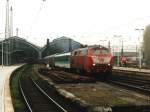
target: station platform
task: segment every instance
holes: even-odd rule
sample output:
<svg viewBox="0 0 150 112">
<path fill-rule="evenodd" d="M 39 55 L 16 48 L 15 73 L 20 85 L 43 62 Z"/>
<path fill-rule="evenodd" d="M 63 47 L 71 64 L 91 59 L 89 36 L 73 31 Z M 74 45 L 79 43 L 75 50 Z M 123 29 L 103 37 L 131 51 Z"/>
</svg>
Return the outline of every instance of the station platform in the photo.
<svg viewBox="0 0 150 112">
<path fill-rule="evenodd" d="M 16 69 L 22 65 L 18 65 L 16 66 L 0 66 L 0 111 L 3 112 L 14 112 L 14 111 L 11 98 L 9 83 L 9 79 L 12 72 Z"/>
<path fill-rule="evenodd" d="M 133 72 L 139 72 L 146 73 L 150 73 L 150 69 L 143 69 L 135 68 L 121 67 L 114 66 L 113 69 L 116 70 L 130 71 Z"/>
</svg>

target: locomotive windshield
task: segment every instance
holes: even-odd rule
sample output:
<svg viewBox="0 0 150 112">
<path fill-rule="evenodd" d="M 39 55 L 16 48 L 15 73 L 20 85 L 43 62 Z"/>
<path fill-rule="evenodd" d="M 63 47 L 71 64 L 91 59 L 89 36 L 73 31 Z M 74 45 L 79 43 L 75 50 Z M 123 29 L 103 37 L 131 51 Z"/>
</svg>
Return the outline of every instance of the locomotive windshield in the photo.
<svg viewBox="0 0 150 112">
<path fill-rule="evenodd" d="M 109 49 L 93 49 L 93 55 L 105 54 L 109 54 Z"/>
</svg>

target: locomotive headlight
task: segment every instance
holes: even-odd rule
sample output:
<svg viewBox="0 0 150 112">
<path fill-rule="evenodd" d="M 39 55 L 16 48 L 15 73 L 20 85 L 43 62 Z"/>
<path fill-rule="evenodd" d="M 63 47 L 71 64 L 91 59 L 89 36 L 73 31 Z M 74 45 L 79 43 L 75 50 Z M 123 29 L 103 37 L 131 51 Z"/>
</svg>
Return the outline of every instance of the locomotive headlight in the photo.
<svg viewBox="0 0 150 112">
<path fill-rule="evenodd" d="M 92 65 L 95 66 L 95 64 Z"/>
<path fill-rule="evenodd" d="M 110 64 L 107 65 L 110 66 Z"/>
</svg>

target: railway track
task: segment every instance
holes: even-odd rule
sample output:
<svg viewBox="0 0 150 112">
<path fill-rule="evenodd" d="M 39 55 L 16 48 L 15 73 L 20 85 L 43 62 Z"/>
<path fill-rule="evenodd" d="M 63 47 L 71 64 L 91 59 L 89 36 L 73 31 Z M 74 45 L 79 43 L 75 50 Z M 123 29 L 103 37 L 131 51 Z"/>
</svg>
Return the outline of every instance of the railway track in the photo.
<svg viewBox="0 0 150 112">
<path fill-rule="evenodd" d="M 79 106 L 81 105 L 71 100 L 66 98 L 58 93 L 53 87 L 51 87 L 47 81 L 45 81 L 37 77 L 34 71 L 37 68 L 34 68 L 34 65 L 23 72 L 23 74 L 20 74 L 19 86 L 23 97 L 26 104 L 27 109 L 28 107 L 29 112 L 87 112 L 87 108 L 85 107 Z"/>
<path fill-rule="evenodd" d="M 52 70 L 43 69 L 39 69 L 39 73 L 43 75 L 48 77 L 54 81 L 52 82 L 59 83 L 63 83 L 61 84 L 68 83 L 86 83 L 95 82 L 96 80 L 94 78 L 85 76 L 83 74 L 82 76 L 79 74 L 71 73 L 62 71 Z"/>
<path fill-rule="evenodd" d="M 109 80 L 105 82 L 117 85 L 131 89 L 148 95 L 150 94 L 150 81 L 149 80 L 145 80 L 134 78 L 136 79 L 132 78 L 127 77 L 129 78 L 125 77 L 111 77 L 113 78 L 109 78 Z"/>
<path fill-rule="evenodd" d="M 103 78 L 98 79 L 98 81 L 102 81 L 104 82 L 113 84 L 121 86 L 132 89 L 136 91 L 138 90 L 139 91 L 146 94 L 150 94 L 150 81 L 146 79 L 143 79 L 131 77 L 132 78 L 128 77 L 124 76 L 125 77 L 121 76 L 113 76 L 109 77 L 106 78 L 102 77 Z M 57 71 L 49 71 L 49 73 L 46 73 L 47 75 L 48 76 L 56 82 L 66 83 L 66 82 L 70 83 L 70 82 L 74 83 L 72 82 L 83 82 L 83 80 L 81 80 L 81 76 L 78 80 L 74 80 L 75 78 L 73 79 L 65 75 L 69 74 L 67 72 Z M 90 81 L 86 81 L 86 78 L 84 78 L 84 82 L 91 82 L 93 81 L 94 83 L 94 80 L 90 79 L 92 80 L 87 79 Z M 96 78 L 95 81 L 97 80 Z M 48 75 L 49 74 L 51 75 Z M 108 80 L 105 80 L 106 79 Z"/>
<path fill-rule="evenodd" d="M 120 75 L 116 76 L 115 75 L 105 78 L 103 77 L 99 79 L 97 80 L 99 81 L 100 81 L 113 84 L 128 88 L 129 88 L 136 91 L 141 92 L 145 94 L 150 94 L 150 80 L 146 79 L 142 79 L 141 77 L 141 79 L 136 77 L 134 77 L 118 76 Z M 81 76 L 78 80 L 74 80 L 69 77 L 65 76 L 70 73 L 59 71 L 52 71 L 48 73 L 47 72 L 47 76 L 48 76 L 56 82 L 66 83 L 66 82 L 70 83 L 70 82 L 74 83 L 72 82 L 83 82 L 83 80 L 81 80 Z M 86 78 L 84 78 L 84 82 L 91 82 L 95 80 L 95 81 L 98 79 L 94 79 L 94 80 L 92 79 L 91 80 L 87 79 L 90 81 L 86 81 Z M 51 75 L 48 75 L 49 74 Z"/>
<path fill-rule="evenodd" d="M 20 83 L 20 88 L 25 101 L 30 112 L 51 112 L 49 111 L 54 112 L 69 112 L 65 109 L 49 96 L 29 77 L 25 77 L 23 81 L 22 79 Z"/>
</svg>

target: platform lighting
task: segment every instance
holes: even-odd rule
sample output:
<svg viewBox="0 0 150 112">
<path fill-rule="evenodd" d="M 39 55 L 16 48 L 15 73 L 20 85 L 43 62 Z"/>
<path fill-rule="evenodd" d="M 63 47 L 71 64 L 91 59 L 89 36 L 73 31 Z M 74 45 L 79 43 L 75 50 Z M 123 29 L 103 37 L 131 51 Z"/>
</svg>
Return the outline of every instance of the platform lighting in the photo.
<svg viewBox="0 0 150 112">
<path fill-rule="evenodd" d="M 2 54 L 2 60 L 1 58 L 2 62 L 2 69 L 4 65 L 3 62 L 4 61 L 3 58 L 4 60 L 3 55 L 3 38 L 2 41 L 2 51 L 1 49 L 2 53 L 1 56 Z M 1 33 L 0 32 L 0 34 L 1 34 Z"/>
<path fill-rule="evenodd" d="M 141 58 L 142 58 L 141 48 L 141 44 L 142 43 L 140 42 L 143 42 L 143 38 L 142 37 L 142 41 L 141 40 L 142 35 L 142 31 L 145 30 L 141 28 L 137 28 L 134 30 L 139 31 L 139 35 L 138 39 L 139 43 L 139 70 L 141 70 L 142 66 Z"/>
<path fill-rule="evenodd" d="M 4 64 L 3 62 L 4 60 L 3 55 L 4 57 L 3 52 L 3 39 L 2 41 L 2 69 Z"/>
</svg>

